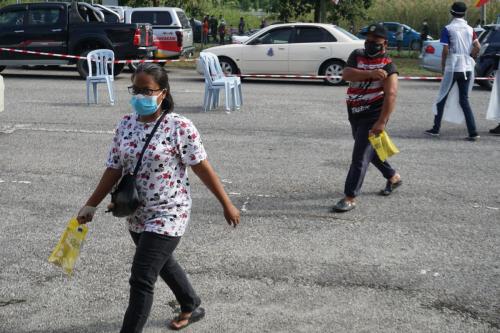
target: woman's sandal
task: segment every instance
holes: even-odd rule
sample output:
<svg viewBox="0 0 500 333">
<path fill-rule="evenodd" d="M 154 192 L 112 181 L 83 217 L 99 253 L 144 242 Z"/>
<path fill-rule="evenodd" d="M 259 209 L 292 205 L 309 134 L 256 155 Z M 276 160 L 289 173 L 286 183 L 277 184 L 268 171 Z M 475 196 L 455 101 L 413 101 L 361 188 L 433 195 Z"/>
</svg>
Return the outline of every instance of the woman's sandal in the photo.
<svg viewBox="0 0 500 333">
<path fill-rule="evenodd" d="M 389 180 L 387 181 L 385 189 L 380 191 L 379 194 L 383 196 L 388 196 L 392 194 L 394 190 L 401 186 L 403 182 L 400 178 L 397 182 L 393 183 Z"/>
<path fill-rule="evenodd" d="M 200 307 L 198 307 L 192 312 L 190 317 L 188 318 L 181 318 L 182 314 L 173 319 L 170 324 L 170 329 L 178 331 L 183 329 L 187 327 L 191 324 L 199 321 L 204 318 L 205 314 L 205 312 L 204 308 Z M 179 327 L 173 325 L 172 323 L 175 322 L 179 322 L 181 321 L 186 321 L 188 322 L 184 325 Z"/>
</svg>

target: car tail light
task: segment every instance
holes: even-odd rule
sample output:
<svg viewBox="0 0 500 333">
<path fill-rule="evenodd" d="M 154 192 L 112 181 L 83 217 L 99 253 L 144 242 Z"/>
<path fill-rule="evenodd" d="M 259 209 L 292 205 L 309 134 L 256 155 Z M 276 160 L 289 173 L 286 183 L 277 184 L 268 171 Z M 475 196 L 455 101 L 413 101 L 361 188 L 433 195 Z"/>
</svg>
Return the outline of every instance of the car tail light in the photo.
<svg viewBox="0 0 500 333">
<path fill-rule="evenodd" d="M 138 27 L 135 31 L 133 43 L 136 46 L 140 46 L 141 44 L 141 31 Z"/>
<path fill-rule="evenodd" d="M 489 43 L 484 43 L 483 45 L 482 43 L 478 56 L 480 57 L 484 55 L 486 51 L 489 46 Z"/>
<path fill-rule="evenodd" d="M 176 31 L 177 41 L 177 45 L 178 47 L 182 47 L 183 43 L 183 32 L 181 31 Z"/>
<path fill-rule="evenodd" d="M 425 49 L 425 53 L 432 54 L 436 53 L 435 52 L 435 48 L 431 45 L 428 45 Z"/>
</svg>

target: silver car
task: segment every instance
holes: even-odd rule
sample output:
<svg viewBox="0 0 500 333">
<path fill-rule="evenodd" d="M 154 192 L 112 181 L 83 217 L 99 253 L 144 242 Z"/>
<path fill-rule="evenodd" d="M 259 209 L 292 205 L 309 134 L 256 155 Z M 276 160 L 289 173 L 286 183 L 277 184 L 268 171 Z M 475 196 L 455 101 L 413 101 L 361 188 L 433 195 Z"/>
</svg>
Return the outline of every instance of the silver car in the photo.
<svg viewBox="0 0 500 333">
<path fill-rule="evenodd" d="M 430 41 L 424 41 L 422 57 L 421 62 L 421 67 L 433 72 L 442 73 L 441 59 L 443 48 L 443 44 L 440 43 L 440 40 L 434 40 Z M 484 33 L 484 28 L 474 28 L 474 30 L 479 37 L 483 31 Z"/>
</svg>

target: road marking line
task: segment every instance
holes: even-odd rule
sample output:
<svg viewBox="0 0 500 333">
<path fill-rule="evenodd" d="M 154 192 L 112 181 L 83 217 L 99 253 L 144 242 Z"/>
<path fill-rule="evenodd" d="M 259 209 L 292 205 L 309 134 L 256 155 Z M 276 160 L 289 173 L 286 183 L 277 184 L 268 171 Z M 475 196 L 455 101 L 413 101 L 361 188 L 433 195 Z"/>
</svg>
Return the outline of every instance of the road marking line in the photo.
<svg viewBox="0 0 500 333">
<path fill-rule="evenodd" d="M 7 181 L 3 179 L 0 179 L 0 183 L 9 183 L 7 182 L 11 183 L 26 184 L 31 184 L 31 181 L 19 180 L 15 180 Z"/>
<path fill-rule="evenodd" d="M 116 133 L 113 131 L 93 130 L 75 129 L 53 128 L 35 127 L 31 124 L 15 124 L 10 126 L 5 126 L 0 129 L 0 133 L 7 134 L 11 134 L 19 130 L 32 131 L 46 132 L 69 133 L 95 134 L 112 134 Z"/>
<path fill-rule="evenodd" d="M 245 202 L 243 204 L 241 210 L 241 212 L 246 212 L 248 211 L 247 206 L 249 202 L 250 197 L 247 197 Z"/>
</svg>

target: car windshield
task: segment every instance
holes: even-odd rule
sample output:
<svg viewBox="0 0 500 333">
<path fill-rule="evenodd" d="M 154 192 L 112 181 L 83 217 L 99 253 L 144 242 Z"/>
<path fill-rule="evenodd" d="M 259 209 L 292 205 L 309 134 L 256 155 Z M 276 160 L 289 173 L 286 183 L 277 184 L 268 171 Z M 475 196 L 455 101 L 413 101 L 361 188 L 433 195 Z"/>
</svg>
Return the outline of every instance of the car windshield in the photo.
<svg viewBox="0 0 500 333">
<path fill-rule="evenodd" d="M 349 37 L 354 40 L 360 40 L 360 38 L 359 38 L 346 30 L 338 26 L 335 26 L 335 28 Z"/>
</svg>

